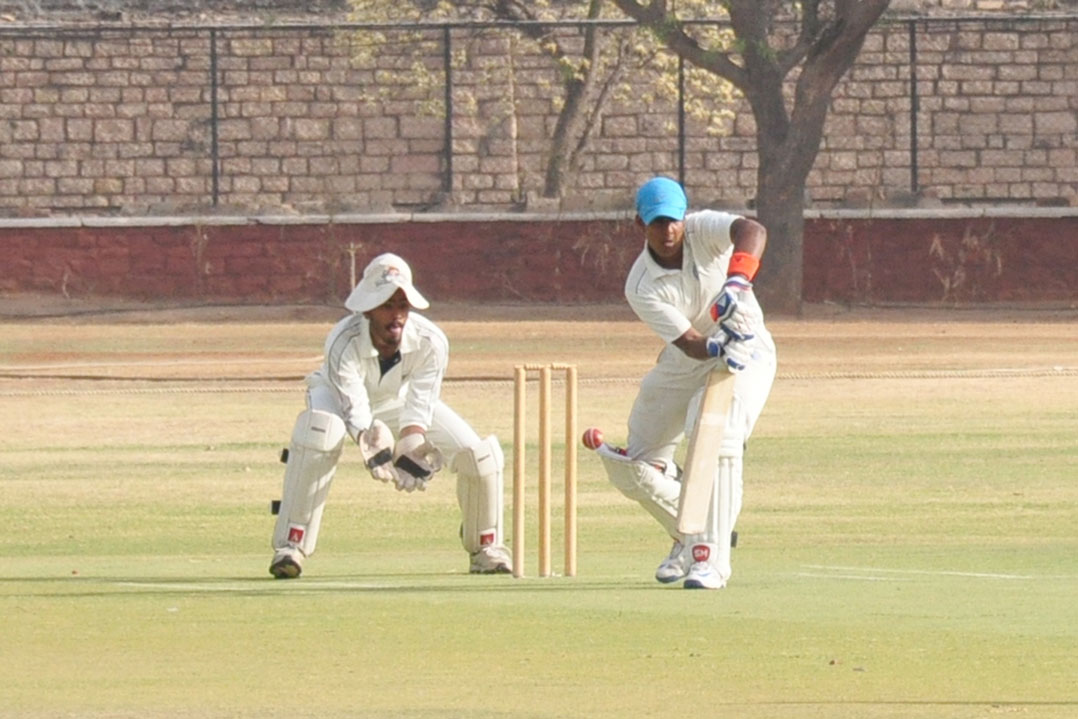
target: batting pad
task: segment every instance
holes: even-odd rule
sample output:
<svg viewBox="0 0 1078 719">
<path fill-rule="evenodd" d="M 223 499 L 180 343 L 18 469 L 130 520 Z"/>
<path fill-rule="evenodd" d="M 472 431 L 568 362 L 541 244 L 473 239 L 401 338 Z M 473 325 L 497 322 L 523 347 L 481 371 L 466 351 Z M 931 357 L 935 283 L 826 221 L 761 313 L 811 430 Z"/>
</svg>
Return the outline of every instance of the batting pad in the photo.
<svg viewBox="0 0 1078 719">
<path fill-rule="evenodd" d="M 487 546 L 499 546 L 503 544 L 503 526 L 504 456 L 497 436 L 490 435 L 475 446 L 462 450 L 454 457 L 453 468 L 457 475 L 457 495 L 462 517 L 461 539 L 465 549 L 472 554 Z"/>
<path fill-rule="evenodd" d="M 637 502 L 662 525 L 671 537 L 680 537 L 677 528 L 677 516 L 680 491 L 680 482 L 648 462 L 630 459 L 604 444 L 599 447 L 596 451 L 602 462 L 611 483 L 627 498 Z"/>
<path fill-rule="evenodd" d="M 743 461 L 746 438 L 747 419 L 745 415 L 744 404 L 735 390 L 721 444 L 718 448 L 718 463 L 715 483 L 713 487 L 706 529 L 703 534 L 686 535 L 683 540 L 686 545 L 706 544 L 714 547 L 710 560 L 724 579 L 729 579 L 731 572 L 731 538 L 742 506 L 743 488 Z"/>
<path fill-rule="evenodd" d="M 683 540 L 687 546 L 707 545 L 711 546 L 709 560 L 725 580 L 729 579 L 732 573 L 731 556 L 733 531 L 741 508 L 742 498 L 742 456 L 731 457 L 720 456 L 716 480 L 713 486 L 706 529 L 703 534 L 686 535 Z"/>
<path fill-rule="evenodd" d="M 337 415 L 322 411 L 309 409 L 301 413 L 297 418 L 290 443 L 284 481 L 283 495 L 272 541 L 273 550 L 296 548 L 308 557 L 314 552 L 324 507 L 341 452 L 346 431 L 345 424 Z"/>
</svg>

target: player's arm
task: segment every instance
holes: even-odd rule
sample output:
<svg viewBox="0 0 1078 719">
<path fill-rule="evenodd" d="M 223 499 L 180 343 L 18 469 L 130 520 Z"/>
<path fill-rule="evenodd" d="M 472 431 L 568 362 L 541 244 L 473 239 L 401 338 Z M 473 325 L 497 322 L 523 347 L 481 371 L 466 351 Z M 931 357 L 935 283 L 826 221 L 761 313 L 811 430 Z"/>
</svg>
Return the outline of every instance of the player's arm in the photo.
<svg viewBox="0 0 1078 719">
<path fill-rule="evenodd" d="M 703 361 L 721 357 L 731 372 L 737 372 L 744 369 L 751 356 L 751 351 L 741 342 L 732 342 L 729 336 L 721 330 L 710 336 L 703 335 L 691 328 L 671 343 L 690 358 Z"/>
<path fill-rule="evenodd" d="M 627 293 L 627 298 L 631 307 L 640 319 L 662 338 L 691 358 L 703 361 L 719 356 L 714 351 L 716 346 L 711 337 L 702 334 L 692 327 L 690 321 L 678 310 L 670 304 L 654 296 L 644 296 Z"/>
<path fill-rule="evenodd" d="M 736 275 L 751 281 L 757 270 L 766 245 L 767 235 L 764 226 L 751 218 L 739 217 L 730 226 L 730 238 L 734 249 L 733 258 L 727 271 L 727 276 Z M 722 347 L 716 347 L 715 337 L 704 335 L 691 327 L 671 343 L 691 358 L 701 360 L 710 359 L 722 353 Z"/>
<path fill-rule="evenodd" d="M 727 277 L 719 293 L 713 301 L 710 310 L 710 316 L 722 331 L 706 339 L 705 345 L 711 356 L 722 356 L 731 371 L 739 371 L 744 368 L 750 354 L 746 350 L 744 343 L 753 338 L 762 319 L 753 292 L 753 282 L 759 269 L 762 255 L 766 245 L 766 230 L 759 222 L 739 216 L 730 226 L 729 232 L 733 250 L 726 273 Z"/>
<path fill-rule="evenodd" d="M 400 418 L 400 435 L 393 453 L 394 465 L 399 478 L 397 488 L 404 491 L 425 490 L 427 484 L 436 472 L 442 468 L 444 461 L 442 454 L 425 436 L 431 423 L 435 404 L 439 401 L 441 384 L 447 364 L 448 345 L 441 333 L 433 333 L 427 337 L 429 341 L 408 377 L 408 389 Z"/>
<path fill-rule="evenodd" d="M 370 399 L 365 380 L 365 369 L 353 343 L 341 339 L 327 351 L 325 369 L 326 378 L 337 391 L 341 400 L 342 414 L 349 436 L 358 442 L 359 434 L 371 426 L 373 418 Z"/>
<path fill-rule="evenodd" d="M 766 230 L 762 224 L 750 218 L 740 217 L 730 225 L 730 237 L 734 250 L 730 265 L 727 271 L 727 276 L 740 275 L 751 282 L 754 278 L 766 246 L 767 236 Z"/>
<path fill-rule="evenodd" d="M 365 464 L 373 477 L 383 482 L 396 481 L 397 475 L 392 464 L 395 441 L 392 431 L 384 422 L 374 419 L 369 395 L 365 383 L 365 375 L 362 361 L 356 352 L 354 344 L 350 342 L 338 347 L 331 347 L 327 354 L 326 369 L 329 381 L 337 390 L 341 399 L 341 406 L 347 432 L 357 443 Z"/>
<path fill-rule="evenodd" d="M 686 217 L 686 238 L 706 256 L 718 256 L 729 252 L 732 256 L 726 271 L 727 276 L 741 275 L 751 282 L 756 273 L 767 243 L 767 233 L 765 227 L 756 220 L 739 215 L 713 210 L 703 210 Z"/>
<path fill-rule="evenodd" d="M 714 357 L 708 353 L 707 344 L 709 338 L 690 327 L 685 333 L 673 341 L 673 345 L 679 349 L 690 358 L 700 360 L 707 360 Z"/>
<path fill-rule="evenodd" d="M 448 364 L 448 341 L 441 332 L 428 331 L 421 342 L 421 347 L 412 355 L 406 374 L 407 390 L 404 397 L 404 405 L 400 414 L 400 433 L 402 437 L 415 433 L 425 433 L 430 426 L 433 418 L 434 407 L 440 400 L 441 387 Z"/>
<path fill-rule="evenodd" d="M 689 319 L 678 309 L 668 301 L 652 293 L 638 293 L 633 290 L 631 279 L 627 282 L 626 299 L 635 314 L 662 339 L 675 347 L 691 358 L 703 361 L 722 356 L 722 345 L 728 339 L 720 332 L 718 336 L 707 337 L 693 328 Z"/>
</svg>

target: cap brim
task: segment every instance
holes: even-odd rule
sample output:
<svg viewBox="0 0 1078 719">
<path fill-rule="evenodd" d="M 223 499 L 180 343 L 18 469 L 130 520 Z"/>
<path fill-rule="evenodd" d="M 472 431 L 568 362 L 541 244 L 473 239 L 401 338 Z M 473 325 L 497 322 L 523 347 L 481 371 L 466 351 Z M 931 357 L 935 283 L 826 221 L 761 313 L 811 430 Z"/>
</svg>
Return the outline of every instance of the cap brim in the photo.
<svg viewBox="0 0 1078 719">
<path fill-rule="evenodd" d="M 376 288 L 371 288 L 368 283 L 361 281 L 354 289 L 345 302 L 345 307 L 354 312 L 367 312 L 380 306 L 390 299 L 398 289 L 403 290 L 410 306 L 416 309 L 425 309 L 429 308 L 429 303 L 414 286 L 400 281 L 394 281 L 383 284 Z"/>
<path fill-rule="evenodd" d="M 402 287 L 411 306 L 416 309 L 425 309 L 429 308 L 429 303 L 415 287 L 411 285 L 406 285 Z"/>
<path fill-rule="evenodd" d="M 648 208 L 640 215 L 645 224 L 649 224 L 656 219 L 660 217 L 666 217 L 676 221 L 684 220 L 685 210 L 679 205 L 667 203 L 654 207 Z"/>
</svg>

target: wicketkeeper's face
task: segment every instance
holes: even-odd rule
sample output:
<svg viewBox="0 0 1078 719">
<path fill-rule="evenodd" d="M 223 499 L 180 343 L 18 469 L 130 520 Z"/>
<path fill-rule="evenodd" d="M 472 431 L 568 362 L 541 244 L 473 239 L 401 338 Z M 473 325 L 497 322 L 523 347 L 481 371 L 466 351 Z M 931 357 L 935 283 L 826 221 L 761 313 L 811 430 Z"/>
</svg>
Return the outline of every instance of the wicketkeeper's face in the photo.
<svg viewBox="0 0 1078 719">
<path fill-rule="evenodd" d="M 400 346 L 404 328 L 409 316 L 411 306 L 403 290 L 397 290 L 385 303 L 365 313 L 369 321 L 372 343 L 379 349 L 390 349 L 395 352 Z"/>
</svg>

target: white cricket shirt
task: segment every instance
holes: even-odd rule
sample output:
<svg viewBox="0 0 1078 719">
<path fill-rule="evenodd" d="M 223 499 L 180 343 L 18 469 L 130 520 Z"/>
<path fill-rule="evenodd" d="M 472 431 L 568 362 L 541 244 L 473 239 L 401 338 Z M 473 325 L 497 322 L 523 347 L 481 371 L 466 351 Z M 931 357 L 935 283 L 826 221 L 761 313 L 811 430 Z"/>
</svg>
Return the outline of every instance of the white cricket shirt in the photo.
<svg viewBox="0 0 1078 719">
<path fill-rule="evenodd" d="M 369 320 L 359 312 L 340 320 L 328 334 L 325 344 L 325 358 L 321 368 L 308 377 L 308 384 L 325 383 L 336 391 L 348 433 L 353 439 L 370 426 L 373 419 L 373 408 L 385 403 L 403 400 L 398 428 L 413 425 L 429 430 L 435 403 L 439 401 L 441 384 L 448 364 L 448 341 L 444 333 L 429 319 L 413 312 L 405 323 L 400 349 L 401 360 L 382 375 L 378 352 L 371 342 Z"/>
<path fill-rule="evenodd" d="M 669 345 L 691 327 L 706 336 L 714 333 L 714 324 L 709 313 L 709 306 L 722 288 L 733 249 L 729 227 L 741 216 L 713 210 L 704 210 L 687 214 L 684 220 L 685 226 L 683 260 L 681 269 L 666 269 L 655 262 L 646 246 L 632 266 L 625 283 L 625 296 L 636 315 Z"/>
</svg>

